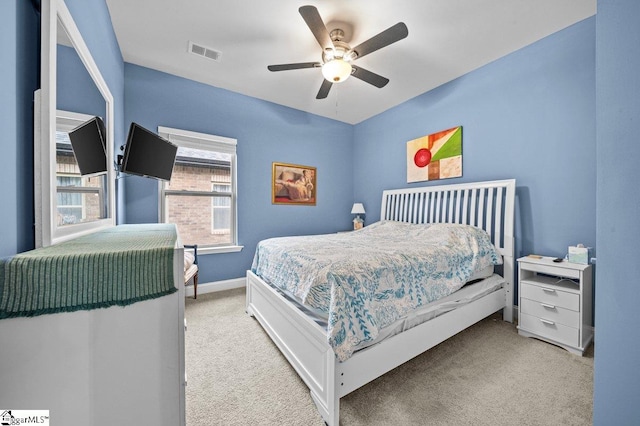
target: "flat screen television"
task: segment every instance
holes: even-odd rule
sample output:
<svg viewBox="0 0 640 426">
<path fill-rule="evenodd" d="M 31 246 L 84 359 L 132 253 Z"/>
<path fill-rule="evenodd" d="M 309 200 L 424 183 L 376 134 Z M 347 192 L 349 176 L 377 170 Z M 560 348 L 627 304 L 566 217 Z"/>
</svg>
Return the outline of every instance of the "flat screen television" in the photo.
<svg viewBox="0 0 640 426">
<path fill-rule="evenodd" d="M 107 161 L 104 123 L 102 119 L 96 116 L 72 130 L 68 135 L 72 146 L 72 149 L 82 176 L 91 175 L 95 175 L 107 172 Z"/>
<path fill-rule="evenodd" d="M 130 127 L 121 165 L 121 171 L 127 173 L 169 181 L 171 177 L 177 152 L 177 146 L 167 140 L 144 128 L 136 123 L 132 122 Z"/>
</svg>

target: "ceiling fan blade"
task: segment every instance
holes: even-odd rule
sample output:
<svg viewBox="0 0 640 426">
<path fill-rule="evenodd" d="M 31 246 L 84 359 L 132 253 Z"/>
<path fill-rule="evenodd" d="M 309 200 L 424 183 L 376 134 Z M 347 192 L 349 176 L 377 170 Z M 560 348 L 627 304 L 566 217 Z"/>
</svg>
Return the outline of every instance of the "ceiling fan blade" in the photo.
<svg viewBox="0 0 640 426">
<path fill-rule="evenodd" d="M 375 36 L 371 38 L 352 49 L 357 53 L 357 58 L 360 58 L 366 55 L 389 45 L 407 37 L 408 33 L 408 28 L 404 23 L 400 22 Z"/>
<path fill-rule="evenodd" d="M 389 81 L 388 79 L 377 74 L 362 68 L 354 66 L 352 72 L 352 76 L 368 83 L 378 88 L 384 87 Z"/>
<path fill-rule="evenodd" d="M 324 50 L 329 49 L 333 49 L 334 47 L 333 43 L 324 23 L 316 7 L 308 5 L 299 8 L 299 12 L 322 48 Z"/>
<path fill-rule="evenodd" d="M 276 71 L 281 71 L 298 69 L 319 67 L 322 65 L 318 62 L 307 62 L 305 63 L 294 63 L 290 64 L 270 65 L 267 67 L 269 71 L 275 72 Z"/>
<path fill-rule="evenodd" d="M 325 79 L 324 78 L 321 86 L 316 97 L 316 99 L 325 99 L 328 95 L 333 83 L 332 83 Z"/>
</svg>

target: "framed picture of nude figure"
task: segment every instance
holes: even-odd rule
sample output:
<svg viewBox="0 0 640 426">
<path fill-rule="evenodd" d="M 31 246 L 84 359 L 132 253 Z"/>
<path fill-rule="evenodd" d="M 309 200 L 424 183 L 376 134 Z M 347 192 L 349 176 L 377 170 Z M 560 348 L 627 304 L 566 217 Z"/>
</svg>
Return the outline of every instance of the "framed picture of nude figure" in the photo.
<svg viewBox="0 0 640 426">
<path fill-rule="evenodd" d="M 315 206 L 316 204 L 317 187 L 316 180 L 316 167 L 274 162 L 272 168 L 272 204 L 300 205 Z"/>
</svg>

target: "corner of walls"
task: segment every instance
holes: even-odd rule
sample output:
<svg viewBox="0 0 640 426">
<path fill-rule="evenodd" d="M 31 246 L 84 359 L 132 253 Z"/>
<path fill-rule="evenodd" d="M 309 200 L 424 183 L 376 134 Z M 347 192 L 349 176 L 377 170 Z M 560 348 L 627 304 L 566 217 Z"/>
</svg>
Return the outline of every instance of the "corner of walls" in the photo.
<svg viewBox="0 0 640 426">
<path fill-rule="evenodd" d="M 516 254 L 522 255 L 534 252 L 554 256 L 565 256 L 568 245 L 580 242 L 595 248 L 595 17 L 591 17 L 361 123 L 355 126 L 354 143 L 354 180 L 355 196 L 366 203 L 371 220 L 379 220 L 380 194 L 383 189 L 511 178 L 517 178 Z M 406 141 L 456 126 L 462 126 L 463 140 L 463 177 L 459 178 L 413 184 L 406 183 Z"/>
<path fill-rule="evenodd" d="M 204 283 L 242 277 L 250 267 L 256 245 L 261 239 L 278 236 L 329 233 L 350 228 L 352 219 L 350 212 L 353 201 L 352 149 L 353 126 L 336 121 L 132 64 L 125 64 L 125 101 L 126 123 L 134 121 L 151 130 L 164 126 L 234 138 L 238 141 L 237 149 L 238 163 L 238 224 L 239 244 L 245 247 L 240 253 L 207 255 L 200 258 L 201 279 Z M 271 204 L 271 178 L 273 161 L 317 167 L 317 202 L 315 206 L 285 206 Z M 126 219 L 128 223 L 153 222 L 158 220 L 157 181 L 135 176 L 128 176 L 123 179 L 126 187 Z"/>
</svg>

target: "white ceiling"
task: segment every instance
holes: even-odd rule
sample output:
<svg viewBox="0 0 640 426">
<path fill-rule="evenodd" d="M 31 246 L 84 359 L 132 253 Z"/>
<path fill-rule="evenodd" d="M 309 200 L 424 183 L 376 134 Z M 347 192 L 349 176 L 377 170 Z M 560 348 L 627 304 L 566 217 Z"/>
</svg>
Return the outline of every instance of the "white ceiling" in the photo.
<svg viewBox="0 0 640 426">
<path fill-rule="evenodd" d="M 300 0 L 106 0 L 120 47 L 125 61 L 348 123 L 355 124 L 456 78 L 596 13 L 596 0 L 324 0 L 320 1 Z M 270 72 L 266 65 L 321 61 L 321 48 L 297 10 L 304 4 L 316 6 L 329 32 L 337 26 L 346 32 L 345 41 L 353 47 L 399 22 L 405 22 L 409 31 L 408 37 L 358 60 L 356 64 L 390 79 L 389 85 L 379 89 L 353 77 L 333 86 L 325 100 L 314 99 L 322 82 L 321 70 L 317 68 Z M 187 52 L 189 41 L 217 50 L 222 54 L 217 62 Z"/>
</svg>

